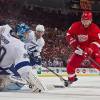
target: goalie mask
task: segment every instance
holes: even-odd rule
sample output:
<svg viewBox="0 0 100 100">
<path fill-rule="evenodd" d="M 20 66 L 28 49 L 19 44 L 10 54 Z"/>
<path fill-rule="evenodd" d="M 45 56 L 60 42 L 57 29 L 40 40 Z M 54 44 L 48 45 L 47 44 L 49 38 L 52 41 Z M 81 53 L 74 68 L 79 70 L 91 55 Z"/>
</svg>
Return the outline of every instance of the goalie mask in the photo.
<svg viewBox="0 0 100 100">
<path fill-rule="evenodd" d="M 16 31 L 18 36 L 20 40 L 24 42 L 26 40 L 25 33 L 27 33 L 30 29 L 30 27 L 24 23 L 20 24 L 19 23 L 16 27 Z"/>
</svg>

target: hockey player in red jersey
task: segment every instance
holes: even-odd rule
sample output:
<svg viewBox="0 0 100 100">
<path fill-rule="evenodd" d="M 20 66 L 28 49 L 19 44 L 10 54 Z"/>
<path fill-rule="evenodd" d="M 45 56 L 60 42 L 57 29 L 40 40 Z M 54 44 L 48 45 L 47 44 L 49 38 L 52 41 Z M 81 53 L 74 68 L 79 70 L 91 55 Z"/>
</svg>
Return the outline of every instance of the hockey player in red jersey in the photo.
<svg viewBox="0 0 100 100">
<path fill-rule="evenodd" d="M 75 69 L 79 67 L 80 67 L 80 65 L 85 58 L 89 56 L 93 59 L 99 64 L 100 64 L 100 49 L 99 51 L 100 45 L 100 30 L 98 26 L 92 22 L 92 12 L 88 11 L 84 11 L 81 17 L 81 21 L 76 22 L 72 24 L 72 25 L 69 29 L 66 34 L 66 38 L 70 45 L 73 47 L 74 51 L 74 52 L 69 59 L 67 63 L 66 70 L 67 68 L 68 77 L 68 81 L 71 83 L 77 80 L 76 74 L 75 73 Z M 100 70 L 100 66 L 98 66 L 95 64 L 91 62 L 93 67 L 99 70 Z"/>
</svg>

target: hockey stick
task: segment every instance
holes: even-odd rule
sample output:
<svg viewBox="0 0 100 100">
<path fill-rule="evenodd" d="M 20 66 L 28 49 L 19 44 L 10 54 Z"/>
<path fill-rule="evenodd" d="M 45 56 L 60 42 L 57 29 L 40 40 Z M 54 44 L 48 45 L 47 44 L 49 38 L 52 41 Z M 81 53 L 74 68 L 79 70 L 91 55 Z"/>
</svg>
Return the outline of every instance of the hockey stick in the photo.
<svg viewBox="0 0 100 100">
<path fill-rule="evenodd" d="M 69 85 L 68 80 L 65 79 L 60 75 L 56 73 L 52 70 L 49 68 L 45 66 L 41 66 L 47 69 L 60 79 L 60 80 L 64 82 L 64 86 L 67 87 Z M 57 87 L 56 85 L 55 87 Z M 63 87 L 62 85 L 61 87 Z"/>
<path fill-rule="evenodd" d="M 100 67 L 100 64 L 98 63 L 89 56 L 88 55 L 88 59 L 92 62 L 99 67 Z"/>
<path fill-rule="evenodd" d="M 86 57 L 92 62 L 99 67 L 100 67 L 100 64 L 95 61 L 91 56 Z M 82 49 L 78 47 L 76 47 L 79 49 Z M 85 53 L 84 50 L 83 53 Z"/>
<path fill-rule="evenodd" d="M 32 89 L 31 83 L 30 85 L 27 81 L 20 77 L 12 76 L 7 77 L 10 79 L 11 83 L 17 83 L 18 85 L 18 83 L 24 86 L 24 85 L 28 85 L 30 89 L 31 87 Z M 47 84 L 46 87 L 49 91 L 50 90 L 56 88 L 66 88 L 62 85 L 57 85 Z"/>
</svg>

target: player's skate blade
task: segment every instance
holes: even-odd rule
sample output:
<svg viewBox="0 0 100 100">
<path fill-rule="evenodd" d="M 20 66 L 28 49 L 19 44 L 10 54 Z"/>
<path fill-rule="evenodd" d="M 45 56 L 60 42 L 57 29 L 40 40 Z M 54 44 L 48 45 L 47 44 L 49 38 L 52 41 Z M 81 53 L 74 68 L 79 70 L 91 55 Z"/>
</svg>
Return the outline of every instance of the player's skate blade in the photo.
<svg viewBox="0 0 100 100">
<path fill-rule="evenodd" d="M 74 81 L 64 80 L 64 86 L 67 87 L 71 85 L 72 83 L 77 81 L 79 79 L 75 77 Z"/>
<path fill-rule="evenodd" d="M 67 80 L 64 80 L 64 86 L 66 87 L 70 86 L 71 83 Z"/>
</svg>

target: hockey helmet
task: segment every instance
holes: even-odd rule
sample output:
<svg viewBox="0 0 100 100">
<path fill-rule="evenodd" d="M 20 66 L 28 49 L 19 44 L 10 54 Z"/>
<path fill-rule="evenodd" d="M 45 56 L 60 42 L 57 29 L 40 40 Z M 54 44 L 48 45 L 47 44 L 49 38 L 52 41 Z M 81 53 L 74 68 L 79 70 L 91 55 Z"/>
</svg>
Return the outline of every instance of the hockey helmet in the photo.
<svg viewBox="0 0 100 100">
<path fill-rule="evenodd" d="M 29 31 L 30 29 L 30 27 L 24 23 L 20 23 L 22 24 L 18 24 L 16 27 L 16 31 L 18 36 L 21 40 L 25 39 L 25 33 Z"/>
<path fill-rule="evenodd" d="M 42 32 L 46 31 L 45 30 L 44 26 L 39 24 L 39 25 L 36 26 L 36 31 Z"/>
<path fill-rule="evenodd" d="M 92 15 L 93 17 L 92 12 L 88 11 L 84 11 L 81 17 L 82 20 L 92 20 Z"/>
<path fill-rule="evenodd" d="M 81 21 L 83 26 L 86 28 L 92 23 L 92 13 L 89 11 L 84 11 L 81 17 Z"/>
</svg>

